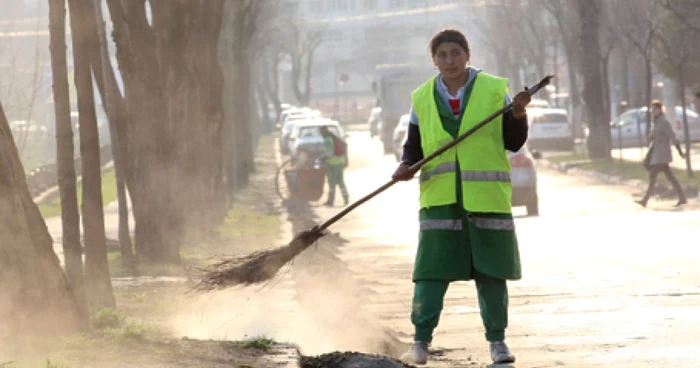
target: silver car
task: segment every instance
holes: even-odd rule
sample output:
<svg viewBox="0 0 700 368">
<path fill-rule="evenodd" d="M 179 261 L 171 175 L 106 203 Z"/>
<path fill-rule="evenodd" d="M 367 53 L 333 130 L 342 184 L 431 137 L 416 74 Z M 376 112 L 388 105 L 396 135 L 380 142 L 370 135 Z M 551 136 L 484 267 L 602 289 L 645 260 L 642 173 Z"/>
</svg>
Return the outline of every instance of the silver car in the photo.
<svg viewBox="0 0 700 368">
<path fill-rule="evenodd" d="M 613 148 L 627 148 L 647 146 L 648 142 L 646 138 L 646 114 L 647 108 L 643 107 L 629 110 L 620 115 L 610 124 L 611 128 L 611 143 Z M 700 141 L 700 116 L 694 111 L 687 109 L 686 111 L 688 119 L 689 135 L 691 142 L 696 142 Z M 682 122 L 683 112 L 681 106 L 675 106 L 676 121 L 671 121 L 671 124 L 679 140 L 684 141 L 684 128 Z"/>
<path fill-rule="evenodd" d="M 525 146 L 522 149 L 515 153 L 508 151 L 508 154 L 511 166 L 512 202 L 512 207 L 525 206 L 528 216 L 535 216 L 539 215 L 539 206 L 537 186 L 537 175 L 534 160 L 541 158 L 541 154 L 536 151 L 530 152 Z"/>
</svg>

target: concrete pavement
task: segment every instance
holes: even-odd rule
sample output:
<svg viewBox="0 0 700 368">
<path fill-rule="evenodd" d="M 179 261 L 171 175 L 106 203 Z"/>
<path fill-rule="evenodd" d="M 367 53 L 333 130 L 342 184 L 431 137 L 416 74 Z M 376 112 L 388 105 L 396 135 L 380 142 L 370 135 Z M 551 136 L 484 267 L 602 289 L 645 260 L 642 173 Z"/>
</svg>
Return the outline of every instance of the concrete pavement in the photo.
<svg viewBox="0 0 700 368">
<path fill-rule="evenodd" d="M 673 202 L 657 202 L 645 210 L 633 203 L 629 188 L 604 185 L 591 179 L 566 175 L 540 167 L 539 173 L 540 217 L 524 218 L 524 208 L 515 211 L 523 265 L 523 280 L 510 283 L 511 315 L 507 341 L 518 358 L 517 367 L 641 367 L 700 366 L 700 359 L 694 351 L 700 336 L 700 316 L 696 307 L 700 302 L 700 289 L 696 281 L 700 275 L 696 262 L 700 257 L 697 239 L 700 234 L 700 213 L 697 199 L 684 209 L 672 209 Z M 359 280 L 373 291 L 367 309 L 380 316 L 383 323 L 395 330 L 404 341 L 411 341 L 412 327 L 409 318 L 412 289 L 411 272 L 417 241 L 418 188 L 416 181 L 397 185 L 361 207 L 332 227 L 350 242 L 341 249 L 341 257 Z M 490 361 L 478 310 L 473 283 L 454 283 L 448 292 L 443 315 L 433 343 L 441 351 L 430 367 L 487 366 Z M 353 200 L 369 192 L 388 180 L 396 165 L 391 156 L 382 156 L 379 142 L 370 140 L 367 133 L 357 132 L 350 139 L 351 167 L 346 176 Z M 322 218 L 331 217 L 338 209 L 323 209 L 318 211 Z"/>
</svg>

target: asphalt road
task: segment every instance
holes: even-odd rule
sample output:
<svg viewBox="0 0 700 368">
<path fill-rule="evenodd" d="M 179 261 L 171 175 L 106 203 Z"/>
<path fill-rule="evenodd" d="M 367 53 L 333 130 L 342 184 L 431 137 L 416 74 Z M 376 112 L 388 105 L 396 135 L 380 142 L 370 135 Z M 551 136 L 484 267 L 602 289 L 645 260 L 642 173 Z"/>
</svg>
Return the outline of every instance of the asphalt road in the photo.
<svg viewBox="0 0 700 368">
<path fill-rule="evenodd" d="M 645 210 L 633 202 L 633 190 L 625 187 L 604 185 L 591 179 L 563 174 L 538 166 L 541 217 L 525 217 L 524 207 L 515 209 L 523 268 L 523 280 L 509 283 L 511 309 L 507 341 L 518 360 L 516 367 L 700 367 L 697 344 L 700 338 L 700 266 L 700 204 L 696 198 L 685 208 L 673 209 L 673 201 L 652 202 Z M 409 318 L 412 291 L 411 274 L 418 233 L 418 188 L 416 181 L 397 185 L 356 210 L 332 228 L 350 242 L 342 250 L 342 257 L 361 283 L 373 291 L 366 308 L 379 317 L 382 323 L 394 329 L 403 341 L 411 341 L 412 327 Z M 430 367 L 487 366 L 490 361 L 479 315 L 474 284 L 460 282 L 452 285 L 447 295 L 444 312 L 434 340 L 438 355 Z M 353 132 L 349 142 L 351 165 L 345 176 L 354 201 L 388 180 L 396 165 L 392 156 L 381 156 L 381 146 L 365 132 Z M 338 209 L 319 209 L 320 217 L 331 217 Z"/>
</svg>

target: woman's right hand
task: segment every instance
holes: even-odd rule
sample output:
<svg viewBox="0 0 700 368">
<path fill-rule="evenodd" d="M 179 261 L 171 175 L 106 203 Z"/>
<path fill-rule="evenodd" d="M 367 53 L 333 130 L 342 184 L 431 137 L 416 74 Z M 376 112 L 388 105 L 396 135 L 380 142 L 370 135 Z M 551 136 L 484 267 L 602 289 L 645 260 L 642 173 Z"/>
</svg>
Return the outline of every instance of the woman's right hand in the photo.
<svg viewBox="0 0 700 368">
<path fill-rule="evenodd" d="M 392 179 L 399 181 L 408 181 L 412 179 L 415 175 L 415 174 L 416 173 L 411 171 L 409 165 L 405 164 L 406 163 L 401 163 L 392 176 Z"/>
</svg>

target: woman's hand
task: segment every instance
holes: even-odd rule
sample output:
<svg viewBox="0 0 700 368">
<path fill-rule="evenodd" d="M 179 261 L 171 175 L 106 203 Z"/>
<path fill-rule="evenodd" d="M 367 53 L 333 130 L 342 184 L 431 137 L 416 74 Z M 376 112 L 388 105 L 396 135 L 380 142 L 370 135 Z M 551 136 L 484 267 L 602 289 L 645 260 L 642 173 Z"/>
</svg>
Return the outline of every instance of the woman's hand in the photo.
<svg viewBox="0 0 700 368">
<path fill-rule="evenodd" d="M 513 99 L 513 113 L 516 118 L 521 117 L 526 113 L 526 107 L 531 101 L 531 96 L 529 92 L 525 91 L 520 91 Z"/>
<path fill-rule="evenodd" d="M 408 181 L 412 179 L 416 173 L 411 171 L 409 166 L 405 163 L 401 163 L 392 176 L 392 179 L 400 181 Z"/>
</svg>

